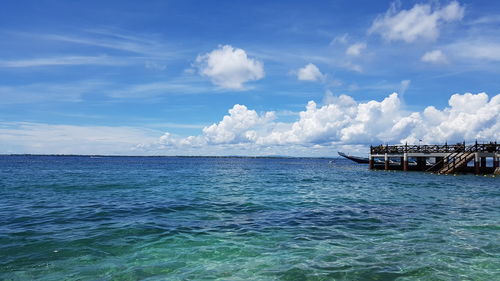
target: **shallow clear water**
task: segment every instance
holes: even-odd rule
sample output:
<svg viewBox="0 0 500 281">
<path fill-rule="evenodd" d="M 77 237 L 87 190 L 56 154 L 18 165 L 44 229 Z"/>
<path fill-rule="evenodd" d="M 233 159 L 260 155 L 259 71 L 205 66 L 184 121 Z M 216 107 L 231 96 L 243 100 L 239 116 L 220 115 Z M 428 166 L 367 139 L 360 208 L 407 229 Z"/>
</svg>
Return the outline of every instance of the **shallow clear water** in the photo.
<svg viewBox="0 0 500 281">
<path fill-rule="evenodd" d="M 192 158 L 136 157 L 102 157 L 0 156 L 0 280 L 500 280 L 500 183 L 498 178 L 472 176 L 439 176 L 425 173 L 369 171 L 365 165 L 356 165 L 342 160 L 312 159 Z"/>
</svg>

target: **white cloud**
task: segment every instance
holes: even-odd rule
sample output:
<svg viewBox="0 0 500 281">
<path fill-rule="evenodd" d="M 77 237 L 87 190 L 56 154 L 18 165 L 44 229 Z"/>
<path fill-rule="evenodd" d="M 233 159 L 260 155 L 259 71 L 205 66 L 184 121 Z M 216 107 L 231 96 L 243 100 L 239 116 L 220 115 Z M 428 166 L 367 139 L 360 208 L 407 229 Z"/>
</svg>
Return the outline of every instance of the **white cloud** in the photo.
<svg viewBox="0 0 500 281">
<path fill-rule="evenodd" d="M 475 94 L 455 94 L 450 97 L 449 107 L 440 110 L 430 106 L 421 112 L 407 112 L 402 108 L 399 96 L 393 93 L 381 101 L 358 102 L 346 95 L 334 96 L 328 91 L 325 95 L 325 105 L 319 106 L 313 101 L 309 102 L 304 111 L 299 112 L 298 120 L 290 123 L 277 122 L 274 112 L 258 113 L 242 105 L 235 105 L 221 121 L 205 128 L 202 135 L 185 138 L 176 137 L 168 134 L 163 137 L 162 142 L 172 147 L 192 147 L 193 142 L 200 147 L 222 146 L 258 149 L 284 146 L 327 147 L 334 145 L 363 145 L 385 143 L 416 143 L 420 139 L 427 143 L 437 143 L 479 140 L 487 141 L 500 139 L 500 94 L 490 99 L 485 93 Z"/>
<path fill-rule="evenodd" d="M 451 142 L 466 140 L 470 141 L 476 139 L 487 141 L 496 140 L 500 138 L 500 94 L 489 99 L 486 93 L 475 94 L 467 93 L 462 95 L 458 94 L 452 95 L 449 101 L 449 107 L 442 110 L 438 110 L 433 107 L 429 107 L 424 110 L 421 119 L 422 124 L 413 130 L 404 140 L 413 141 L 420 138 L 427 142 L 442 142 L 446 141 Z"/>
<path fill-rule="evenodd" d="M 435 50 L 427 52 L 422 56 L 421 60 L 425 62 L 434 63 L 447 63 L 447 59 L 443 52 L 440 50 Z"/>
<path fill-rule="evenodd" d="M 200 74 L 203 76 L 209 77 L 214 84 L 222 88 L 239 90 L 244 89 L 244 83 L 250 81 L 262 79 L 265 75 L 264 70 L 263 63 L 257 60 L 248 57 L 246 53 L 243 49 L 235 48 L 229 45 L 225 45 L 218 48 L 209 53 L 197 57 L 195 65 L 198 69 Z"/>
<path fill-rule="evenodd" d="M 232 143 L 251 142 L 255 141 L 256 133 L 254 130 L 256 127 L 264 125 L 275 118 L 275 114 L 272 112 L 268 112 L 261 116 L 259 116 L 255 110 L 248 110 L 246 106 L 237 104 L 233 108 L 228 111 L 230 115 L 224 116 L 222 121 L 217 124 L 213 124 L 203 129 L 204 136 L 208 143 Z"/>
<path fill-rule="evenodd" d="M 444 21 L 448 22 L 462 19 L 464 15 L 465 9 L 464 7 L 460 5 L 457 1 L 454 1 L 449 4 L 443 8 L 437 11 L 436 12 L 440 18 Z"/>
<path fill-rule="evenodd" d="M 305 81 L 323 81 L 325 77 L 320 71 L 318 67 L 315 65 L 311 63 L 310 63 L 305 66 L 297 71 L 297 76 L 298 80 Z"/>
<path fill-rule="evenodd" d="M 346 49 L 346 54 L 352 56 L 359 56 L 361 53 L 366 47 L 367 46 L 366 43 L 357 43 L 353 44 Z"/>
<path fill-rule="evenodd" d="M 434 8 L 428 4 L 416 4 L 409 10 L 398 10 L 394 3 L 384 15 L 376 18 L 369 29 L 369 33 L 378 33 L 384 38 L 391 41 L 400 40 L 407 42 L 413 42 L 420 39 L 431 40 L 437 39 L 439 35 L 439 28 L 442 23 L 455 21 L 463 18 L 465 8 L 455 1 L 453 1 L 446 6 L 441 8 Z"/>
</svg>

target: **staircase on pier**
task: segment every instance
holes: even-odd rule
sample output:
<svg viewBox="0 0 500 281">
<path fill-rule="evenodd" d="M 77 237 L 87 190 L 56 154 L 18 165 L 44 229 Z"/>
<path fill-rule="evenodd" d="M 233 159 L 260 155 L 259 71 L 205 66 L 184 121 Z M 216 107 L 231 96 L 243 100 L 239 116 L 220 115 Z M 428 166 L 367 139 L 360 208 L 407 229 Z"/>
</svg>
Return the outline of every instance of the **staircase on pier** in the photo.
<svg viewBox="0 0 500 281">
<path fill-rule="evenodd" d="M 454 173 L 459 170 L 462 169 L 467 166 L 467 163 L 473 159 L 474 159 L 475 153 L 470 151 L 467 151 L 463 152 L 456 152 L 451 154 L 447 156 L 443 159 L 443 165 L 441 169 L 440 169 L 438 173 L 441 174 L 449 174 Z"/>
</svg>

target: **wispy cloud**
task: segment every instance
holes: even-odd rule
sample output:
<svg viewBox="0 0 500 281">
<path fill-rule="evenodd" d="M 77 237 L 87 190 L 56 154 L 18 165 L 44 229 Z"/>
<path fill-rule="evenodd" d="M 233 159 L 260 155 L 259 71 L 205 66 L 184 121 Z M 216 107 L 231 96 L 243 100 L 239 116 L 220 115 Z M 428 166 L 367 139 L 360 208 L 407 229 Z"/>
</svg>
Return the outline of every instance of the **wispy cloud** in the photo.
<svg viewBox="0 0 500 281">
<path fill-rule="evenodd" d="M 174 95 L 197 94 L 209 92 L 217 92 L 218 90 L 211 87 L 206 83 L 200 81 L 181 79 L 173 79 L 169 81 L 136 84 L 132 84 L 107 91 L 106 95 L 113 98 L 131 98 L 135 99 L 142 98 L 148 98 L 162 96 Z"/>
<path fill-rule="evenodd" d="M 83 65 L 87 64 L 98 65 L 114 65 L 141 64 L 150 69 L 161 70 L 165 69 L 165 63 L 171 60 L 177 59 L 186 53 L 190 53 L 189 48 L 177 48 L 170 43 L 157 36 L 149 34 L 134 35 L 125 33 L 124 31 L 108 29 L 75 30 L 73 33 L 34 33 L 9 31 L 7 35 L 19 37 L 24 40 L 28 39 L 36 44 L 39 42 L 41 46 L 47 45 L 52 47 L 49 49 L 44 49 L 45 55 L 38 57 L 34 57 L 24 58 L 12 59 L 0 61 L 0 67 L 29 67 L 59 65 L 63 66 L 70 65 Z M 69 54 L 67 50 L 72 50 Z"/>
<path fill-rule="evenodd" d="M 47 102 L 78 102 L 82 101 L 82 94 L 98 91 L 108 84 L 106 82 L 93 80 L 88 80 L 86 81 L 79 81 L 71 83 L 37 83 L 25 85 L 4 86 L 0 86 L 0 104 L 23 104 Z"/>
<path fill-rule="evenodd" d="M 128 32 L 103 28 L 88 30 L 75 30 L 71 32 L 48 33 L 40 32 L 36 33 L 21 31 L 0 31 L 2 35 L 6 37 L 6 42 L 11 42 L 15 45 L 21 43 L 20 51 L 12 50 L 0 58 L 0 69 L 7 72 L 9 68 L 14 69 L 46 68 L 51 67 L 65 68 L 84 66 L 97 66 L 96 71 L 107 71 L 104 67 L 129 66 L 136 70 L 142 67 L 150 71 L 162 72 L 171 65 L 178 65 L 182 59 L 187 63 L 193 58 L 193 52 L 188 48 L 177 48 L 160 37 L 152 34 L 128 34 Z M 33 46 L 26 51 L 26 42 L 30 42 Z M 82 72 L 80 76 L 89 74 L 87 72 Z"/>
<path fill-rule="evenodd" d="M 364 72 L 363 71 L 363 67 L 358 64 L 350 62 L 345 62 L 342 66 L 347 69 L 353 71 L 360 73 Z"/>
<path fill-rule="evenodd" d="M 341 44 L 347 44 L 349 39 L 349 35 L 346 33 L 343 34 L 335 37 L 334 37 L 330 43 L 330 45 L 335 45 L 340 43 Z"/>
<path fill-rule="evenodd" d="M 212 93 L 222 92 L 222 90 L 214 88 L 200 77 L 192 75 L 174 78 L 168 80 L 162 81 L 128 84 L 119 84 L 115 82 L 103 80 L 85 80 L 61 83 L 56 82 L 46 83 L 38 83 L 23 85 L 0 86 L 0 104 L 22 104 L 52 102 L 83 102 L 86 94 L 98 94 L 103 97 L 112 98 L 108 101 L 117 101 L 129 99 L 148 101 L 154 98 L 178 95 Z"/>
<path fill-rule="evenodd" d="M 346 49 L 346 54 L 352 56 L 359 56 L 363 50 L 367 47 L 366 43 L 356 43 L 354 44 L 353 44 Z"/>
<path fill-rule="evenodd" d="M 137 35 L 125 34 L 119 31 L 103 29 L 95 29 L 91 30 L 87 30 L 73 34 L 29 34 L 33 37 L 42 39 L 82 45 L 93 46 L 113 50 L 131 53 L 148 57 L 166 58 L 178 55 L 182 50 L 177 48 L 173 48 L 171 44 L 167 44 L 165 41 L 154 36 Z"/>
<path fill-rule="evenodd" d="M 20 68 L 27 67 L 49 66 L 76 65 L 124 65 L 128 63 L 121 59 L 113 57 L 105 56 L 61 56 L 59 57 L 39 58 L 14 60 L 0 61 L 0 67 Z"/>
<path fill-rule="evenodd" d="M 208 125 L 209 124 L 191 124 L 177 123 L 165 122 L 161 122 L 159 123 L 150 123 L 146 125 L 149 127 L 162 128 L 166 128 L 185 129 L 202 129 Z"/>
<path fill-rule="evenodd" d="M 454 55 L 461 58 L 468 59 L 485 61 L 489 61 L 500 62 L 500 43 L 492 40 L 477 40 L 472 40 L 462 41 L 450 44 L 448 48 Z"/>
<path fill-rule="evenodd" d="M 125 155 L 135 154 L 134 149 L 138 143 L 149 142 L 154 142 L 161 134 L 161 132 L 148 129 L 133 127 L 91 126 L 81 126 L 58 124 L 57 125 L 41 123 L 21 122 L 0 122 L 0 153 L 23 153 L 78 154 L 112 154 Z"/>
<path fill-rule="evenodd" d="M 472 25 L 480 25 L 491 24 L 495 24 L 500 23 L 500 15 L 491 15 L 487 16 L 484 16 L 468 22 L 467 24 Z"/>
</svg>

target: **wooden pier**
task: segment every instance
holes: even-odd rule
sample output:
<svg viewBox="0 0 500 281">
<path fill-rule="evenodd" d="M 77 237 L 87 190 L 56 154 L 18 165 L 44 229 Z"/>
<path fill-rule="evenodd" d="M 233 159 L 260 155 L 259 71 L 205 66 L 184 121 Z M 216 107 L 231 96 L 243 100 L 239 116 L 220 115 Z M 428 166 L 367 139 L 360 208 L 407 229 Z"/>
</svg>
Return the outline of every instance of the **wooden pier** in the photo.
<svg viewBox="0 0 500 281">
<path fill-rule="evenodd" d="M 370 146 L 369 166 L 371 169 L 414 171 L 422 171 L 433 172 L 441 174 L 468 173 L 481 174 L 495 174 L 500 173 L 499 161 L 500 159 L 500 144 L 493 142 L 480 144 L 476 143 L 467 146 L 465 142 L 452 145 L 388 145 Z"/>
</svg>

